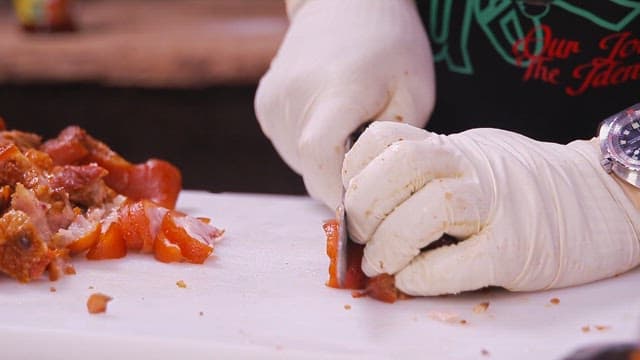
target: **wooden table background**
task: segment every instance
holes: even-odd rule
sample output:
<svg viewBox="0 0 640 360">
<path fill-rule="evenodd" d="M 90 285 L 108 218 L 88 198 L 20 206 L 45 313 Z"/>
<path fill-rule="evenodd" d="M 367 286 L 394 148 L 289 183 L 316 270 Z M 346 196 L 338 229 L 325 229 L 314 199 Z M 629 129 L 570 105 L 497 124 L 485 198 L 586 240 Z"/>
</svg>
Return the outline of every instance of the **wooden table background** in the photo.
<svg viewBox="0 0 640 360">
<path fill-rule="evenodd" d="M 287 21 L 284 11 L 284 0 L 126 0 L 76 1 L 73 9 L 80 31 L 68 34 L 44 35 L 26 34 L 19 29 L 7 0 L 0 9 L 0 82 L 55 82 L 88 81 L 121 86 L 170 87 L 192 87 L 222 84 L 254 84 L 266 70 L 287 27 Z"/>
</svg>

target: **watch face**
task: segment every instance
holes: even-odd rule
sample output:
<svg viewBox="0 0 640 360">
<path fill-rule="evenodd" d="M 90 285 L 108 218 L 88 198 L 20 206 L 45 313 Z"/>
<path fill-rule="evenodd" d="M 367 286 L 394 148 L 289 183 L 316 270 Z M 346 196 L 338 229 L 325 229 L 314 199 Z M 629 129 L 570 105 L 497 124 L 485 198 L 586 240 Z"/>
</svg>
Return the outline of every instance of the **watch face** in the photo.
<svg viewBox="0 0 640 360">
<path fill-rule="evenodd" d="M 610 136 L 610 148 L 614 156 L 625 165 L 636 168 L 640 168 L 640 109 L 636 108 L 632 108 L 625 111 L 619 115 L 612 125 Z"/>
</svg>

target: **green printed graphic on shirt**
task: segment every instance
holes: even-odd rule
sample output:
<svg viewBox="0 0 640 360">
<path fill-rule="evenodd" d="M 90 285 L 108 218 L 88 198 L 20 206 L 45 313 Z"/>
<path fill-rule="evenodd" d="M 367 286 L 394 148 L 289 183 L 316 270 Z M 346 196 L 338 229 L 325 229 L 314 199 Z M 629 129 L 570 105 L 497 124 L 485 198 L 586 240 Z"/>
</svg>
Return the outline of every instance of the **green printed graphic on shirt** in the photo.
<svg viewBox="0 0 640 360">
<path fill-rule="evenodd" d="M 508 64 L 524 69 L 523 80 L 539 80 L 552 84 L 565 86 L 565 92 L 570 95 L 578 95 L 592 87 L 606 86 L 640 79 L 640 37 L 630 29 L 640 14 L 640 1 L 620 0 L 601 0 L 596 1 L 562 0 L 549 1 L 547 5 L 529 5 L 525 0 L 430 0 L 426 5 L 428 15 L 425 21 L 431 38 L 435 61 L 444 62 L 450 71 L 470 75 L 474 74 L 474 54 L 470 53 L 470 41 L 477 41 L 478 36 L 484 35 L 498 59 Z M 556 13 L 554 18 L 569 22 L 581 19 L 601 29 L 606 35 L 597 39 L 574 39 L 564 38 L 554 33 L 554 24 L 546 21 L 550 12 L 561 12 L 561 17 Z M 573 63 L 586 48 L 596 54 L 588 63 Z M 570 71 L 559 69 L 571 65 Z M 605 15 L 601 10 L 603 6 L 607 6 Z M 562 66 L 553 66 L 563 61 Z"/>
</svg>

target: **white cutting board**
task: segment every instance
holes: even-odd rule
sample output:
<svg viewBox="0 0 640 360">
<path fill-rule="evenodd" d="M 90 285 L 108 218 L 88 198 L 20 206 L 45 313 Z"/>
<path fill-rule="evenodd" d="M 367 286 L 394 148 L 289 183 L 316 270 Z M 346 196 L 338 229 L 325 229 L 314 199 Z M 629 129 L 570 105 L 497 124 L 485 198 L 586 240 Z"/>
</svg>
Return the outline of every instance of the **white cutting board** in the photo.
<svg viewBox="0 0 640 360">
<path fill-rule="evenodd" d="M 108 359 L 321 358 L 527 359 L 558 359 L 581 345 L 612 341 L 637 340 L 640 321 L 640 272 L 636 271 L 608 280 L 580 287 L 536 293 L 509 293 L 497 290 L 450 297 L 414 299 L 389 305 L 365 298 L 353 299 L 350 292 L 325 288 L 328 261 L 324 252 L 324 237 L 320 224 L 332 214 L 310 198 L 278 196 L 225 194 L 184 191 L 178 206 L 193 215 L 211 217 L 214 224 L 227 229 L 226 237 L 216 248 L 215 255 L 203 265 L 158 263 L 151 256 L 131 255 L 119 260 L 91 262 L 79 259 L 74 262 L 78 274 L 52 283 L 46 280 L 24 285 L 0 277 L 0 359 Z M 105 315 L 88 315 L 85 305 L 87 297 L 96 290 L 114 297 Z M 467 321 L 466 325 L 446 323 L 432 319 L 429 312 L 454 312 Z M 487 313 L 475 314 L 472 307 L 483 301 L 491 302 Z M 550 305 L 550 298 L 560 298 L 560 305 Z M 177 280 L 183 280 L 188 288 L 176 287 Z M 603 331 L 595 330 L 595 325 L 611 327 Z M 581 330 L 582 326 L 591 326 L 587 334 Z"/>
</svg>

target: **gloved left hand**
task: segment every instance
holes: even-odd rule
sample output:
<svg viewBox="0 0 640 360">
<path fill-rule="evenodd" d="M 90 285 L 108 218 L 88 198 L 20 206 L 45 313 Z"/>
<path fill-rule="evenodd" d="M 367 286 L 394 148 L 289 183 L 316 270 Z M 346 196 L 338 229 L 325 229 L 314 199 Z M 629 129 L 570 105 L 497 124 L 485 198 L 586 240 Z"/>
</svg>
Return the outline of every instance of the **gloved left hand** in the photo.
<svg viewBox="0 0 640 360">
<path fill-rule="evenodd" d="M 434 70 L 429 42 L 413 0 L 316 0 L 290 1 L 286 2 L 290 11 L 291 25 L 269 70 L 261 80 L 256 95 L 255 104 L 256 116 L 265 134 L 288 165 L 302 176 L 309 194 L 333 209 L 340 203 L 342 194 L 340 171 L 345 152 L 345 140 L 362 124 L 376 120 L 392 120 L 424 126 L 433 107 L 435 96 Z"/>
<path fill-rule="evenodd" d="M 476 129 L 448 136 L 437 135 L 403 124 L 377 122 L 369 127 L 347 155 L 343 165 L 343 182 L 347 190 L 345 201 L 350 233 L 356 242 L 366 244 L 362 266 L 365 273 L 371 277 L 384 273 L 395 275 L 396 287 L 410 295 L 437 295 L 463 292 L 493 285 L 516 291 L 528 291 L 576 285 L 613 276 L 637 266 L 640 261 L 640 214 L 613 176 L 606 173 L 599 164 L 599 150 L 596 141 L 576 141 L 567 145 L 539 142 L 511 132 L 494 129 Z M 421 252 L 426 246 L 440 238 L 445 233 L 461 240 L 458 244 Z"/>
</svg>

